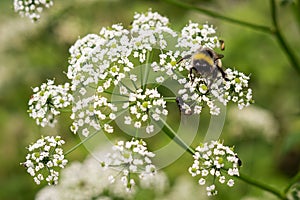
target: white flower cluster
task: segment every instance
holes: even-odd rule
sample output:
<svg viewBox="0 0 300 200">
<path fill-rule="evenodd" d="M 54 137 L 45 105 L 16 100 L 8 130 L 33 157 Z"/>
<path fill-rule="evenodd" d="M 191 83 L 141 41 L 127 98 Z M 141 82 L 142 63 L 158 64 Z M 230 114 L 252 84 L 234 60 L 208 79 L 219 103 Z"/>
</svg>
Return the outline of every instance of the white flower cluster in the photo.
<svg viewBox="0 0 300 200">
<path fill-rule="evenodd" d="M 183 28 L 179 37 L 178 38 L 176 47 L 182 50 L 181 56 L 185 56 L 189 54 L 194 53 L 199 47 L 200 46 L 204 46 L 213 49 L 220 46 L 218 38 L 215 34 L 216 34 L 216 31 L 212 25 L 210 26 L 207 24 L 199 25 L 198 23 L 194 23 L 190 21 L 188 25 Z"/>
<path fill-rule="evenodd" d="M 36 120 L 37 125 L 45 127 L 46 125 L 53 126 L 56 122 L 55 116 L 60 114 L 60 110 L 67 107 L 71 104 L 73 100 L 73 96 L 69 92 L 70 88 L 70 84 L 66 83 L 63 85 L 54 85 L 54 80 L 48 80 L 47 83 L 43 83 L 40 87 L 33 88 L 33 94 L 29 101 L 29 106 L 28 113 L 29 111 L 29 116 Z"/>
<path fill-rule="evenodd" d="M 116 145 L 113 146 L 113 153 L 107 154 L 107 159 L 100 164 L 104 167 L 111 167 L 119 169 L 121 171 L 118 175 L 109 177 L 110 181 L 114 182 L 117 176 L 121 176 L 121 181 L 128 190 L 129 192 L 137 182 L 133 179 L 134 174 L 139 173 L 139 178 L 142 178 L 146 176 L 153 175 L 156 173 L 156 167 L 153 165 L 151 159 L 156 155 L 153 153 L 148 151 L 146 144 L 143 140 L 137 140 L 133 138 L 131 141 L 118 141 Z"/>
<path fill-rule="evenodd" d="M 150 11 L 144 14 L 137 13 L 134 17 L 130 30 L 124 29 L 121 24 L 115 24 L 110 27 L 101 29 L 99 35 L 94 34 L 90 34 L 83 38 L 78 40 L 70 49 L 70 55 L 69 66 L 67 75 L 71 82 L 71 89 L 74 93 L 75 102 L 72 108 L 72 112 L 71 119 L 74 121 L 70 129 L 75 133 L 79 132 L 86 136 L 93 130 L 98 131 L 102 128 L 105 132 L 113 132 L 113 128 L 109 123 L 105 123 L 105 119 L 112 121 L 116 116 L 115 112 L 130 108 L 132 112 L 135 116 L 128 116 L 125 120 L 125 124 L 135 123 L 135 127 L 143 126 L 144 121 L 146 124 L 146 131 L 149 133 L 153 132 L 154 126 L 148 123 L 150 119 L 145 113 L 134 113 L 134 106 L 137 110 L 145 110 L 146 102 L 142 105 L 123 105 L 123 108 L 117 106 L 121 105 L 111 101 L 108 94 L 112 94 L 113 86 L 119 86 L 124 84 L 121 81 L 128 77 L 133 82 L 137 82 L 138 77 L 132 74 L 131 70 L 135 67 L 149 62 L 149 55 L 153 48 L 160 49 L 165 49 L 169 40 L 176 36 L 176 32 L 168 27 L 168 19 L 155 12 Z M 146 94 L 149 105 L 147 111 L 152 105 L 156 107 L 151 117 L 157 119 L 160 114 L 166 115 L 165 102 L 161 100 L 162 96 L 158 92 L 154 95 Z M 120 95 L 128 99 L 123 101 L 132 103 L 133 94 L 141 94 L 137 97 L 141 97 L 147 93 L 157 91 L 154 89 L 150 89 L 146 91 L 145 87 L 141 92 L 142 84 L 129 90 L 130 86 L 124 85 L 120 90 Z M 103 106 L 108 107 L 110 112 L 103 113 Z M 105 105 L 100 102 L 98 102 L 104 100 L 110 104 Z M 153 100 L 147 97 L 153 96 Z M 141 83 L 134 83 L 135 86 Z M 133 122 L 136 118 L 138 120 Z"/>
<path fill-rule="evenodd" d="M 229 177 L 239 176 L 239 167 L 241 164 L 241 162 L 235 153 L 234 153 L 232 148 L 225 146 L 221 143 L 217 141 L 212 141 L 209 143 L 205 143 L 197 147 L 194 156 L 194 162 L 188 170 L 190 174 L 194 177 L 196 176 L 200 176 L 198 183 L 201 185 L 205 185 L 210 180 L 206 180 L 211 178 L 212 184 L 206 187 L 207 195 L 209 196 L 216 195 L 218 191 L 216 189 L 216 182 L 222 184 L 226 183 L 231 188 L 234 184 L 234 180 Z"/>
<path fill-rule="evenodd" d="M 159 121 L 162 115 L 165 116 L 169 113 L 166 109 L 166 101 L 162 98 L 160 93 L 156 89 L 148 89 L 147 87 L 144 94 L 142 89 L 137 89 L 136 93 L 131 93 L 128 91 L 126 91 L 126 88 L 122 87 L 124 95 L 129 95 L 128 102 L 123 103 L 123 109 L 128 108 L 130 115 L 126 115 L 125 118 L 124 124 L 130 125 L 133 124 L 135 128 L 139 129 L 144 126 L 146 126 L 146 132 L 151 134 L 154 130 L 154 125 L 151 124 L 151 119 L 156 120 L 154 121 Z"/>
<path fill-rule="evenodd" d="M 215 100 L 216 100 L 213 96 L 208 93 L 209 91 L 207 84 L 205 82 L 204 83 L 202 78 L 196 78 L 193 82 L 185 78 L 184 78 L 177 80 L 184 84 L 184 88 L 179 90 L 178 95 L 179 93 L 179 98 L 182 102 L 178 104 L 180 105 L 181 111 L 185 114 L 200 114 L 202 110 L 203 106 L 207 105 L 209 107 L 211 115 L 218 115 L 220 112 L 220 108 L 215 104 Z"/>
<path fill-rule="evenodd" d="M 37 200 L 63 200 L 68 199 L 89 200 L 93 199 L 102 200 L 109 200 L 118 199 L 122 200 L 130 199 L 134 199 L 135 195 L 139 193 L 135 190 L 128 191 L 121 181 L 122 180 L 116 179 L 112 184 L 108 177 L 114 176 L 120 172 L 113 169 L 104 168 L 99 165 L 99 161 L 94 158 L 100 156 L 108 152 L 106 146 L 102 146 L 100 150 L 94 151 L 92 156 L 87 157 L 83 162 L 73 162 L 60 171 L 60 179 L 58 184 L 54 186 L 47 186 L 41 189 L 37 194 L 35 198 Z M 158 172 L 153 176 L 146 176 L 140 179 L 138 186 L 137 184 L 138 189 L 143 191 L 144 189 L 148 192 L 151 191 L 151 197 L 154 196 L 158 199 L 169 189 L 169 181 L 167 176 L 162 172 Z"/>
<path fill-rule="evenodd" d="M 40 19 L 40 14 L 42 13 L 43 9 L 53 6 L 53 0 L 14 0 L 14 11 L 20 14 L 20 16 L 24 17 L 24 16 L 29 18 L 33 22 L 34 22 Z"/>
<path fill-rule="evenodd" d="M 250 77 L 245 75 L 241 72 L 236 71 L 238 70 L 233 70 L 229 68 L 225 70 L 225 72 L 229 81 L 224 82 L 224 88 L 225 90 L 223 98 L 224 100 L 223 104 L 227 104 L 228 101 L 236 102 L 238 104 L 238 108 L 241 109 L 250 105 L 250 103 L 253 103 L 252 94 L 252 89 L 248 88 L 248 84 Z"/>
<path fill-rule="evenodd" d="M 53 185 L 58 183 L 59 172 L 58 171 L 59 168 L 64 168 L 68 161 L 64 158 L 63 149 L 60 147 L 65 143 L 60 136 L 52 137 L 54 136 L 47 136 L 39 139 L 34 143 L 27 148 L 29 152 L 26 157 L 26 161 L 24 163 L 20 163 L 25 167 L 26 167 L 27 171 L 30 175 L 34 177 L 35 184 L 39 184 L 43 181 L 47 181 L 48 185 Z"/>
<path fill-rule="evenodd" d="M 212 115 L 217 115 L 220 113 L 220 109 L 217 105 L 217 102 L 227 105 L 229 101 L 237 104 L 239 109 L 246 107 L 253 103 L 252 94 L 252 90 L 253 89 L 249 88 L 248 82 L 250 78 L 242 73 L 229 68 L 225 70 L 227 80 L 225 80 L 221 77 L 216 78 L 216 80 L 210 80 L 213 81 L 210 87 L 205 78 L 197 77 L 192 81 L 185 77 L 177 80 L 181 83 L 184 84 L 184 88 L 179 90 L 178 95 L 182 99 L 182 103 L 179 105 L 185 114 L 200 114 L 203 106 L 208 106 Z"/>
</svg>

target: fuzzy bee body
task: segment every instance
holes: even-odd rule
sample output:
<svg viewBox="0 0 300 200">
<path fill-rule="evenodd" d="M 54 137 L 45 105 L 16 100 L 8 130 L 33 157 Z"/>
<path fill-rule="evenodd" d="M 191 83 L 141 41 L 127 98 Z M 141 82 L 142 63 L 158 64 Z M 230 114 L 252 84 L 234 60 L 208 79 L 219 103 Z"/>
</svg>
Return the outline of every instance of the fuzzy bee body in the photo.
<svg viewBox="0 0 300 200">
<path fill-rule="evenodd" d="M 179 63 L 187 59 L 191 59 L 191 64 L 192 66 L 189 71 L 189 76 L 192 83 L 194 83 L 194 82 L 195 77 L 199 77 L 204 78 L 204 80 L 200 82 L 203 83 L 207 86 L 208 90 L 207 91 L 208 93 L 213 83 L 216 79 L 221 72 L 221 74 L 223 79 L 227 81 L 228 81 L 228 79 L 225 72 L 222 68 L 222 64 L 221 60 L 224 56 L 221 54 L 216 53 L 216 52 L 211 49 L 210 48 L 201 46 L 195 53 L 188 55 L 187 55 L 180 59 L 177 63 Z M 193 112 L 185 109 L 184 106 L 185 105 L 181 97 L 177 97 L 176 100 L 179 109 L 182 113 L 190 115 Z M 222 49 L 226 48 L 225 47 L 223 42 L 221 49 Z M 196 86 L 199 87 L 199 81 Z"/>
<path fill-rule="evenodd" d="M 193 83 L 195 76 L 200 76 L 207 79 L 211 79 L 213 80 L 217 77 L 219 72 L 221 73 L 223 78 L 226 80 L 229 80 L 226 78 L 226 74 L 222 68 L 222 63 L 220 59 L 224 57 L 222 54 L 218 54 L 211 49 L 207 47 L 202 47 L 202 46 L 193 54 L 185 56 L 177 62 L 179 63 L 184 60 L 191 58 L 192 66 L 190 69 L 190 73 L 189 74 L 192 81 Z"/>
</svg>

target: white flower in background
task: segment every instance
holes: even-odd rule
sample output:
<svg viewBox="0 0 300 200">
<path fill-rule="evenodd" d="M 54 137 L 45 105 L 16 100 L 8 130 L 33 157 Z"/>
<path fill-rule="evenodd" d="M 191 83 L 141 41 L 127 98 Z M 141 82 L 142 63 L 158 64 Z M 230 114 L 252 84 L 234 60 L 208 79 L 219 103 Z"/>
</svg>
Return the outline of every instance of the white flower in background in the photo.
<svg viewBox="0 0 300 200">
<path fill-rule="evenodd" d="M 15 12 L 19 13 L 20 16 L 24 17 L 28 17 L 33 22 L 37 21 L 40 19 L 40 15 L 46 7 L 47 8 L 53 6 L 53 1 L 51 0 L 14 0 L 14 8 Z"/>
<path fill-rule="evenodd" d="M 78 162 L 74 162 L 67 166 L 65 169 L 61 170 L 60 181 L 55 187 L 47 186 L 40 190 L 37 194 L 35 200 L 55 200 L 76 199 L 80 200 L 101 199 L 105 199 L 109 200 L 116 199 L 133 199 L 137 191 L 135 190 L 128 191 L 121 180 L 114 176 L 120 172 L 113 169 L 105 168 L 101 167 L 95 157 L 87 157 L 82 163 Z M 144 176 L 140 178 L 139 185 L 136 186 L 143 190 L 151 191 L 151 194 L 157 196 L 162 196 L 167 190 L 169 186 L 169 181 L 167 176 L 163 172 L 159 172 L 154 175 L 152 174 L 143 174 Z M 93 155 L 103 155 L 106 151 L 101 150 L 93 152 Z"/>
<path fill-rule="evenodd" d="M 203 144 L 197 147 L 194 156 L 194 162 L 188 170 L 190 174 L 194 177 L 200 177 L 198 181 L 199 185 L 207 185 L 206 189 L 208 197 L 209 196 L 217 195 L 216 184 L 227 184 L 227 186 L 232 187 L 234 184 L 234 180 L 230 177 L 239 176 L 239 167 L 241 164 L 241 162 L 237 156 L 233 151 L 233 148 L 228 147 L 217 141 L 211 141 L 211 142 Z"/>
<path fill-rule="evenodd" d="M 190 200 L 206 200 L 211 199 L 206 195 L 205 190 L 205 188 L 199 188 L 194 182 L 192 178 L 193 177 L 183 176 L 177 176 L 172 185 L 169 192 L 163 196 L 156 199 L 163 200 L 181 200 L 185 199 Z"/>
<path fill-rule="evenodd" d="M 113 153 L 106 154 L 107 159 L 100 164 L 106 168 L 114 168 L 119 170 L 115 174 L 109 177 L 110 181 L 113 182 L 117 179 L 121 181 L 129 192 L 137 182 L 134 178 L 134 175 L 138 173 L 140 178 L 144 178 L 150 175 L 154 176 L 156 173 L 156 169 L 151 160 L 155 155 L 154 153 L 148 151 L 146 144 L 143 140 L 137 140 L 133 138 L 131 141 L 118 141 L 113 147 Z"/>
<path fill-rule="evenodd" d="M 230 127 L 230 133 L 236 137 L 238 136 L 251 138 L 256 137 L 264 137 L 268 141 L 272 141 L 277 135 L 279 131 L 278 121 L 275 118 L 273 113 L 263 108 L 256 106 L 251 106 L 241 110 L 237 108 L 233 108 L 229 109 L 228 114 L 228 127 Z"/>
<path fill-rule="evenodd" d="M 64 168 L 68 161 L 64 158 L 63 149 L 60 147 L 65 143 L 60 136 L 52 137 L 54 136 L 47 136 L 41 138 L 34 143 L 29 145 L 28 150 L 29 152 L 26 157 L 26 161 L 21 164 L 26 168 L 28 173 L 33 177 L 35 182 L 39 185 L 41 182 L 46 181 L 49 185 L 53 185 L 58 183 L 59 171 L 60 168 Z"/>
<path fill-rule="evenodd" d="M 54 125 L 56 121 L 55 116 L 60 114 L 60 110 L 69 106 L 73 101 L 73 96 L 69 92 L 70 88 L 70 84 L 66 83 L 63 85 L 54 85 L 54 80 L 48 80 L 47 83 L 44 83 L 39 87 L 32 88 L 34 93 L 30 99 L 28 104 L 29 106 L 28 113 L 29 111 L 29 116 L 36 120 L 37 125 L 39 125 L 43 127 L 47 125 L 52 126 Z"/>
</svg>

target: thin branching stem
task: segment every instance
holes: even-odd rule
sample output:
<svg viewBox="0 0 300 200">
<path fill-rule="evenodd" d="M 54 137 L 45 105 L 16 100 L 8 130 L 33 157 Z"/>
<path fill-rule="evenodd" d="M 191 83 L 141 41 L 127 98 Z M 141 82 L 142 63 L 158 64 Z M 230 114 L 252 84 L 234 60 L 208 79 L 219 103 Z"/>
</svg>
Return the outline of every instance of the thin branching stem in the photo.
<svg viewBox="0 0 300 200">
<path fill-rule="evenodd" d="M 66 152 L 65 152 L 64 156 L 65 156 L 71 153 L 72 152 L 84 143 L 93 137 L 98 133 L 100 132 L 98 131 L 96 131 L 92 134 L 91 134 L 79 143 L 74 146 Z"/>
<path fill-rule="evenodd" d="M 255 24 L 248 22 L 243 21 L 228 17 L 217 12 L 194 6 L 187 3 L 182 2 L 184 1 L 172 0 L 162 0 L 164 1 L 186 9 L 195 10 L 204 14 L 208 16 L 226 21 L 232 23 L 244 26 L 255 30 L 271 34 L 273 33 L 273 30 L 269 27 L 261 25 Z"/>
<path fill-rule="evenodd" d="M 179 137 L 178 136 L 174 130 L 170 127 L 168 123 L 161 118 L 160 119 L 160 123 L 161 121 L 164 126 L 163 125 L 163 130 L 167 135 L 169 138 L 173 140 L 180 146 L 184 149 L 186 149 L 190 154 L 194 155 L 195 152 L 193 148 L 192 148 L 188 145 Z"/>
<path fill-rule="evenodd" d="M 293 185 L 298 182 L 300 182 L 300 171 L 298 171 L 298 172 L 292 179 L 289 184 L 285 189 L 284 192 L 287 193 L 288 193 L 288 192 Z"/>
<path fill-rule="evenodd" d="M 281 192 L 277 189 L 271 186 L 261 182 L 257 181 L 257 180 L 245 175 L 240 173 L 240 175 L 235 177 L 249 184 L 261 189 L 269 192 L 273 194 L 279 198 L 283 200 L 285 200 L 287 199 L 284 193 Z"/>
<path fill-rule="evenodd" d="M 288 58 L 291 65 L 296 71 L 299 75 L 300 73 L 300 64 L 295 54 L 285 40 L 281 31 L 279 28 L 278 24 L 275 0 L 270 0 L 271 4 L 271 13 L 273 25 L 275 27 L 270 27 L 247 22 L 228 17 L 217 12 L 198 7 L 189 4 L 182 1 L 174 0 L 162 0 L 169 3 L 183 8 L 197 11 L 211 17 L 218 19 L 235 24 L 250 28 L 254 30 L 263 32 L 274 36 L 282 49 Z"/>
<path fill-rule="evenodd" d="M 69 154 L 75 150 L 80 146 L 86 142 L 87 141 L 94 137 L 95 135 L 101 132 L 100 130 L 96 130 L 95 132 L 89 135 L 85 138 L 79 143 L 77 144 L 66 152 L 65 152 L 64 156 L 65 156 Z M 127 109 L 123 109 L 117 112 L 118 113 L 117 117 L 121 115 L 126 111 L 127 111 Z M 110 120 L 107 122 L 108 124 L 112 122 L 113 121 L 115 120 L 110 119 L 112 120 Z"/>
<path fill-rule="evenodd" d="M 271 11 L 271 15 L 274 28 L 274 34 L 278 43 L 285 53 L 289 60 L 292 67 L 296 70 L 299 75 L 300 73 L 300 64 L 299 64 L 296 56 L 289 46 L 284 38 L 279 26 L 277 18 L 277 11 L 276 4 L 275 0 L 270 0 Z"/>
<path fill-rule="evenodd" d="M 267 191 L 273 194 L 279 198 L 283 200 L 285 200 L 287 199 L 285 195 L 285 194 L 273 187 L 264 183 L 257 181 L 257 180 L 245 175 L 240 173 L 240 176 L 235 176 L 239 179 L 249 184 L 259 188 L 263 190 Z M 195 150 L 186 144 L 181 138 L 177 136 L 176 132 L 169 126 L 167 122 L 162 119 L 160 119 L 160 123 L 161 121 L 164 125 L 163 130 L 167 135 L 170 139 L 174 140 L 178 145 L 185 149 L 192 155 L 196 154 L 195 153 Z"/>
</svg>

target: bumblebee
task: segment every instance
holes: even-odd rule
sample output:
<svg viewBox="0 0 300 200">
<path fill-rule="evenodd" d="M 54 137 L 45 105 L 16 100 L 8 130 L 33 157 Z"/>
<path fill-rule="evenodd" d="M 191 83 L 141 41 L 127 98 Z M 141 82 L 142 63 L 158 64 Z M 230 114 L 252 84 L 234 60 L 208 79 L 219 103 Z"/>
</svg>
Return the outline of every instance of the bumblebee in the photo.
<svg viewBox="0 0 300 200">
<path fill-rule="evenodd" d="M 196 75 L 200 76 L 207 79 L 207 81 L 210 77 L 213 81 L 217 76 L 219 72 L 220 72 L 222 76 L 225 80 L 227 80 L 225 71 L 222 68 L 222 64 L 221 59 L 225 56 L 217 53 L 211 49 L 210 48 L 201 46 L 194 54 L 187 55 L 180 59 L 177 63 L 179 63 L 183 61 L 184 60 L 192 58 L 191 59 L 192 63 L 192 67 L 190 70 L 189 75 L 192 82 L 193 82 Z M 222 43 L 221 48 L 221 49 L 225 49 L 224 43 Z M 192 72 L 195 71 L 195 74 Z M 211 85 L 211 81 L 209 85 Z"/>
</svg>

